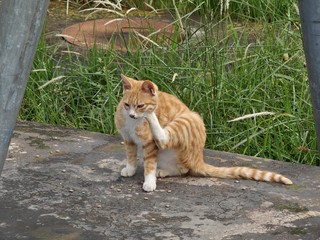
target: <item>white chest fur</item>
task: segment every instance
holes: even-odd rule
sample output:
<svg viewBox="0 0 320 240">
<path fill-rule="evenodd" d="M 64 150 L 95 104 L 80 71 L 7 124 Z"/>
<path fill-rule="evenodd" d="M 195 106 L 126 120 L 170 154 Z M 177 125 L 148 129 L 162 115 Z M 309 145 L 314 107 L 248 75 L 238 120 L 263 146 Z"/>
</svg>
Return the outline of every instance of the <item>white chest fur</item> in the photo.
<svg viewBox="0 0 320 240">
<path fill-rule="evenodd" d="M 140 140 L 136 134 L 136 129 L 144 120 L 143 118 L 137 119 L 130 118 L 127 112 L 123 108 L 122 112 L 125 122 L 125 124 L 123 128 L 119 129 L 120 134 L 121 134 L 124 139 L 132 141 L 139 146 L 141 145 L 141 141 Z"/>
</svg>

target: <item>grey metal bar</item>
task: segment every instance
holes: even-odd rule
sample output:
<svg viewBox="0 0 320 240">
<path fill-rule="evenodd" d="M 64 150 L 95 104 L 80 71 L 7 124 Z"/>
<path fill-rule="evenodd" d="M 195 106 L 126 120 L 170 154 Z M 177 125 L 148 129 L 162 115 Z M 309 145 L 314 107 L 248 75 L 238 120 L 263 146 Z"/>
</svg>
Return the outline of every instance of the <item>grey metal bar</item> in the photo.
<svg viewBox="0 0 320 240">
<path fill-rule="evenodd" d="M 303 45 L 305 53 L 308 73 L 309 83 L 311 92 L 313 111 L 314 120 L 317 138 L 317 144 L 320 151 L 320 1 L 316 0 L 299 0 L 299 9 L 301 22 L 303 41 Z"/>
<path fill-rule="evenodd" d="M 0 4 L 0 174 L 1 174 L 7 154 L 12 134 L 15 126 L 16 120 L 23 97 L 28 77 L 30 73 L 39 37 L 40 37 L 49 2 L 49 0 L 2 0 Z"/>
</svg>

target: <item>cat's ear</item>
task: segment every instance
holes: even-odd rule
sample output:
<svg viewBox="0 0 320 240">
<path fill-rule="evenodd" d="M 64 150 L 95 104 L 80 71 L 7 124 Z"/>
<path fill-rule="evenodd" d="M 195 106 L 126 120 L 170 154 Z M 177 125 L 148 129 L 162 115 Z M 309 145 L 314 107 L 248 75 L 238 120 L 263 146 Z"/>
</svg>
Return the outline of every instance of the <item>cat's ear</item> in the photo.
<svg viewBox="0 0 320 240">
<path fill-rule="evenodd" d="M 121 73 L 121 77 L 123 86 L 123 91 L 126 91 L 131 89 L 132 87 L 131 81 L 130 78 L 122 74 Z"/>
<path fill-rule="evenodd" d="M 146 93 L 148 93 L 154 96 L 156 95 L 157 87 L 157 86 L 150 81 L 148 80 L 147 80 L 143 82 L 142 87 L 142 91 Z"/>
</svg>

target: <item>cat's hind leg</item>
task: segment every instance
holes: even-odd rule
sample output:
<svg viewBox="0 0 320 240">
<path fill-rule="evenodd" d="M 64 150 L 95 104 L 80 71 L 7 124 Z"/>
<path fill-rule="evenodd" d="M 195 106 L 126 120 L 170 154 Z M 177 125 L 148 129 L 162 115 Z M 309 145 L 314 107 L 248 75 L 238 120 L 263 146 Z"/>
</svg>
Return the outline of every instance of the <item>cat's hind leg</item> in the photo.
<svg viewBox="0 0 320 240">
<path fill-rule="evenodd" d="M 149 123 L 150 129 L 152 133 L 153 137 L 153 138 L 159 149 L 163 149 L 167 147 L 167 142 L 168 144 L 169 138 L 167 132 L 161 126 L 155 113 L 153 111 L 152 113 L 148 113 L 146 116 L 146 118 Z"/>
<path fill-rule="evenodd" d="M 177 160 L 177 157 L 174 149 L 166 149 L 164 150 L 160 150 L 158 154 L 158 161 L 157 159 L 158 165 L 156 175 L 161 178 L 172 176 L 180 176 L 185 174 L 188 173 L 189 169 L 187 168 Z"/>
<path fill-rule="evenodd" d="M 169 149 L 167 148 L 176 149 L 180 149 L 184 150 L 193 146 L 193 148 L 198 148 L 202 151 L 205 143 L 206 135 L 204 124 L 200 116 L 197 113 L 189 111 L 179 115 L 166 125 L 165 128 L 162 128 L 155 113 L 154 112 L 146 114 L 146 118 L 149 124 L 152 134 L 154 140 L 159 148 L 160 149 Z"/>
</svg>

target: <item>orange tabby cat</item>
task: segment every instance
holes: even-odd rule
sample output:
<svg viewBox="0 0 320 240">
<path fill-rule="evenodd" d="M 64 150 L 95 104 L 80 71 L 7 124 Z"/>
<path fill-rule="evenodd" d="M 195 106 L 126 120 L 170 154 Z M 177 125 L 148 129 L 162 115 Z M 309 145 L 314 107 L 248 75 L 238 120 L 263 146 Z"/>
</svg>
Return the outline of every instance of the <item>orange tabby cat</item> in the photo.
<svg viewBox="0 0 320 240">
<path fill-rule="evenodd" d="M 143 188 L 146 191 L 154 191 L 156 188 L 156 177 L 177 176 L 189 172 L 193 175 L 222 178 L 236 178 L 253 179 L 258 181 L 279 182 L 286 184 L 293 184 L 289 179 L 279 174 L 271 172 L 258 170 L 245 167 L 215 167 L 204 162 L 203 153 L 206 137 L 205 127 L 202 119 L 197 113 L 193 112 L 184 104 L 174 96 L 164 92 L 158 91 L 158 87 L 149 80 L 143 81 L 137 81 L 131 78 L 121 75 L 123 86 L 123 96 L 117 108 L 115 119 L 116 126 L 123 138 L 125 143 L 127 155 L 127 162 L 126 167 L 122 169 L 121 175 L 125 177 L 129 177 L 135 174 L 137 166 L 137 152 L 142 150 L 144 161 L 144 173 L 145 177 Z"/>
</svg>

